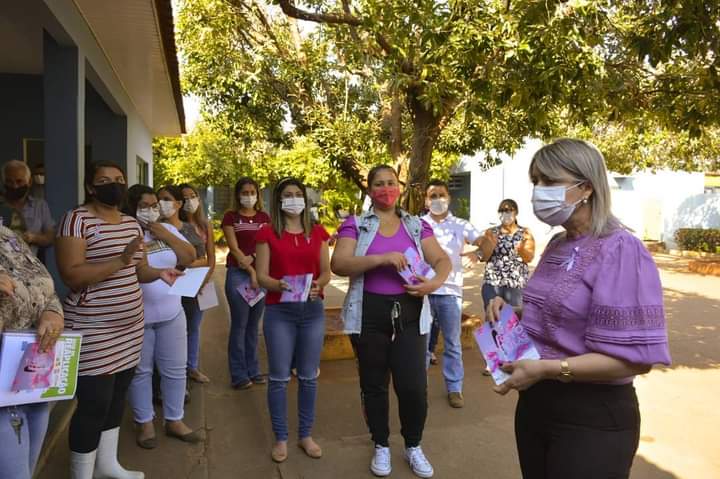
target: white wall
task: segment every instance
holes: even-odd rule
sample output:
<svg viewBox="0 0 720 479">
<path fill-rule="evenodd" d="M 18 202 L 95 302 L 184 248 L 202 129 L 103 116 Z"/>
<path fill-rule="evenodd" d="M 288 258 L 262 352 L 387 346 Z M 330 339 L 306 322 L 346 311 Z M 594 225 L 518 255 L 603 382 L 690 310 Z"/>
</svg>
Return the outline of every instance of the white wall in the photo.
<svg viewBox="0 0 720 479">
<path fill-rule="evenodd" d="M 720 227 L 720 195 L 704 194 L 704 174 L 668 171 L 648 172 L 625 176 L 610 172 L 608 176 L 611 188 L 613 213 L 640 238 L 666 241 L 670 247 L 674 246 L 673 235 L 676 229 L 683 227 Z M 527 140 L 524 146 L 511 157 L 504 155 L 502 164 L 485 171 L 478 166 L 483 154 L 463 158 L 455 171 L 471 171 L 471 222 L 477 227 L 483 229 L 498 223 L 497 207 L 504 198 L 514 199 L 519 205 L 519 223 L 531 229 L 541 250 L 560 228 L 551 228 L 538 220 L 533 214 L 531 201 L 532 185 L 528 177 L 528 170 L 533 155 L 543 144 L 538 140 Z"/>
<path fill-rule="evenodd" d="M 511 157 L 507 155 L 502 155 L 502 164 L 484 171 L 480 167 L 479 162 L 483 157 L 482 153 L 471 157 L 464 157 L 456 171 L 471 171 L 471 198 L 470 205 L 471 215 L 470 220 L 478 228 L 483 230 L 499 223 L 498 206 L 503 199 L 509 198 L 515 200 L 518 204 L 519 210 L 518 221 L 520 225 L 530 228 L 541 249 L 559 229 L 554 229 L 539 221 L 533 213 L 531 201 L 532 187 L 528 173 L 533 154 L 542 146 L 542 142 L 538 140 L 527 140 L 522 148 Z"/>
</svg>

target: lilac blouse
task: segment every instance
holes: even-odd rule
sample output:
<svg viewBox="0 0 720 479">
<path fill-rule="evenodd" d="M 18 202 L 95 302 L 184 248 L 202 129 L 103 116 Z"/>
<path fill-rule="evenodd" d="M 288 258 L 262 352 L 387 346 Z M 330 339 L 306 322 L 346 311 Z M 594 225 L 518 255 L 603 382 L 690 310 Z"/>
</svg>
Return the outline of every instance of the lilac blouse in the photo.
<svg viewBox="0 0 720 479">
<path fill-rule="evenodd" d="M 543 359 L 560 359 L 592 352 L 596 352 L 637 364 L 650 365 L 659 363 L 669 365 L 670 359 L 663 304 L 663 293 L 658 270 L 652 258 L 642 243 L 626 230 L 618 230 L 602 238 L 586 236 L 574 239 L 558 238 L 549 244 L 524 292 L 523 324 Z M 613 383 L 629 383 L 634 378 L 630 377 Z"/>
</svg>

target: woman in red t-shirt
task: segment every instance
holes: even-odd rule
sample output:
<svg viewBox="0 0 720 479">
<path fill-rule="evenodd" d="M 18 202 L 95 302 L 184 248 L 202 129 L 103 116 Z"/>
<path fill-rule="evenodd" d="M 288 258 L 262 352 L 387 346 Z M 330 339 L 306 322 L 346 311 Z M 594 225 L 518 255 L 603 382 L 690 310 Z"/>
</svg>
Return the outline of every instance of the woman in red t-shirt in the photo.
<svg viewBox="0 0 720 479">
<path fill-rule="evenodd" d="M 318 369 L 324 336 L 323 288 L 331 278 L 328 243 L 329 235 L 321 225 L 312 226 L 305 187 L 298 179 L 286 178 L 278 183 L 274 189 L 271 208 L 273 224 L 264 225 L 257 234 L 257 275 L 260 285 L 269 291 L 266 300 L 267 308 L 264 321 L 264 333 L 269 365 L 268 405 L 276 441 L 272 449 L 272 459 L 280 463 L 287 458 L 288 427 L 287 422 L 287 385 L 290 379 L 291 364 L 294 357 L 299 382 L 298 393 L 299 445 L 309 457 L 318 458 L 322 455 L 321 448 L 312 439 L 311 432 L 314 421 Z"/>
<path fill-rule="evenodd" d="M 228 357 L 232 388 L 247 389 L 256 384 L 264 384 L 266 381 L 260 373 L 257 351 L 258 333 L 259 322 L 265 307 L 264 299 L 250 305 L 240 291 L 258 289 L 257 277 L 254 266 L 255 258 L 256 235 L 261 225 L 269 222 L 270 218 L 262 209 L 258 184 L 251 178 L 245 177 L 238 180 L 234 188 L 235 208 L 225 213 L 222 223 L 223 232 L 229 247 L 225 291 L 231 314 L 231 324 L 228 343 Z"/>
</svg>

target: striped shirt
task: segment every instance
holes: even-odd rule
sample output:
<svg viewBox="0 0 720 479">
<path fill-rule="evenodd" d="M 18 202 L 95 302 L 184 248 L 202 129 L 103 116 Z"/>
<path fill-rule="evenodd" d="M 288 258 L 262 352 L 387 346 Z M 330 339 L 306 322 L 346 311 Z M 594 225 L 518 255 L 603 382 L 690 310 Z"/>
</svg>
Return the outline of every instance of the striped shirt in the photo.
<svg viewBox="0 0 720 479">
<path fill-rule="evenodd" d="M 83 333 L 83 338 L 80 359 L 80 375 L 92 375 L 111 374 L 134 367 L 138 362 L 143 340 L 144 327 L 143 300 L 135 266 L 131 264 L 124 267 L 98 283 L 86 287 L 79 291 L 71 291 L 63 303 L 67 328 Z M 119 256 L 130 241 L 143 233 L 135 218 L 122 214 L 120 223 L 112 224 L 94 215 L 83 205 L 66 213 L 62 219 L 57 233 L 59 237 L 75 237 L 85 240 L 86 246 L 85 258 L 88 263 L 103 262 Z M 142 260 L 142 253 L 140 249 L 135 256 L 136 261 Z"/>
</svg>

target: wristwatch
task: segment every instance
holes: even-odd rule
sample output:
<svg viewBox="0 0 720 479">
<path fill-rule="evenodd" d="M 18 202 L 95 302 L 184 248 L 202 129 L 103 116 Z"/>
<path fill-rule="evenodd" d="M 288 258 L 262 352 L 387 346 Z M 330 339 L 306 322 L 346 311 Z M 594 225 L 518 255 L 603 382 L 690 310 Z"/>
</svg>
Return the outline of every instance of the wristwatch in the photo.
<svg viewBox="0 0 720 479">
<path fill-rule="evenodd" d="M 566 383 L 572 382 L 573 378 L 573 375 L 568 362 L 566 359 L 560 361 L 560 372 L 558 378 L 559 381 Z"/>
</svg>

